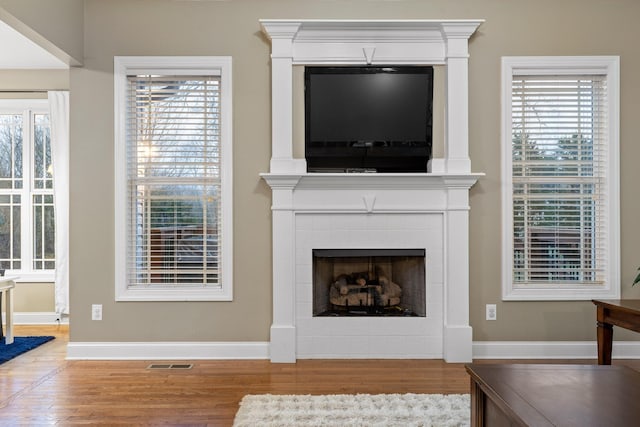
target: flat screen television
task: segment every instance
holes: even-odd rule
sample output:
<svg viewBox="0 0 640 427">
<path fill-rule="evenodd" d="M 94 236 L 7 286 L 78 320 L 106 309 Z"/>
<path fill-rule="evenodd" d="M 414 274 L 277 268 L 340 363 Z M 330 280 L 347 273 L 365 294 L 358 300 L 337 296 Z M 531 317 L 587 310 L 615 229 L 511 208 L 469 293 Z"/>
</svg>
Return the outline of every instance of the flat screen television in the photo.
<svg viewBox="0 0 640 427">
<path fill-rule="evenodd" d="M 433 66 L 392 66 L 318 67 L 305 67 L 305 154 L 308 172 L 380 172 L 384 173 L 409 172 L 426 172 L 432 144 Z"/>
</svg>

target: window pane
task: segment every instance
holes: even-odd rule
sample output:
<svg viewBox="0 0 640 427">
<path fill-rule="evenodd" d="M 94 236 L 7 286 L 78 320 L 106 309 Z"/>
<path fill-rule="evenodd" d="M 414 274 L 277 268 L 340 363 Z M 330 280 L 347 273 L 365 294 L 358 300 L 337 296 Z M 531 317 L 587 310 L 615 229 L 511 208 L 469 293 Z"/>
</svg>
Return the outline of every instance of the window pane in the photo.
<svg viewBox="0 0 640 427">
<path fill-rule="evenodd" d="M 8 260 L 12 258 L 12 246 L 11 244 L 12 228 L 11 207 L 9 205 L 2 203 L 0 206 L 0 259 L 4 260 Z"/>
<path fill-rule="evenodd" d="M 216 188 L 196 185 L 154 186 L 145 186 L 139 185 L 138 190 L 135 261 L 138 272 L 135 283 L 157 284 L 162 283 L 182 283 L 217 284 L 218 272 L 217 204 Z"/>
<path fill-rule="evenodd" d="M 138 140 L 136 146 L 131 146 L 130 160 L 137 162 L 137 176 L 144 177 L 191 178 L 205 176 L 209 178 L 219 178 L 219 113 L 218 80 L 213 78 L 202 81 L 190 80 L 183 77 L 179 80 L 169 77 L 148 76 L 136 78 L 132 83 L 131 103 L 137 108 L 130 113 L 130 120 L 134 120 Z"/>
<path fill-rule="evenodd" d="M 130 286 L 219 286 L 219 230 L 220 142 L 219 77 L 157 76 L 129 76 L 128 120 L 129 134 L 137 136 L 135 141 L 130 141 L 128 149 L 130 255 L 129 276 Z"/>
<path fill-rule="evenodd" d="M 23 144 L 22 133 L 22 115 L 2 114 L 0 117 L 0 189 L 21 188 L 21 184 L 22 172 L 22 148 Z"/>
<path fill-rule="evenodd" d="M 599 76 L 524 76 L 513 79 L 512 94 L 512 167 L 513 187 L 514 279 L 515 283 L 548 282 L 570 282 L 593 283 L 602 280 L 605 233 L 601 223 L 604 218 L 605 152 L 602 139 L 606 125 L 606 115 L 603 109 L 606 81 Z"/>
<path fill-rule="evenodd" d="M 34 260 L 41 258 L 40 254 L 42 254 L 42 236 L 43 232 L 42 221 L 42 211 L 43 211 L 41 203 L 37 205 L 35 201 L 33 207 L 34 219 L 33 235 L 34 249 Z"/>
<path fill-rule="evenodd" d="M 53 195 L 35 195 L 33 198 L 33 216 L 34 220 L 33 227 L 33 269 L 38 270 L 53 268 L 48 265 L 55 265 L 55 224 L 53 200 Z"/>
<path fill-rule="evenodd" d="M 21 197 L 13 195 L 12 198 L 12 206 L 13 236 L 13 269 L 21 269 L 21 252 L 22 248 L 21 231 Z"/>
<path fill-rule="evenodd" d="M 50 136 L 49 115 L 36 114 L 34 118 L 35 125 L 34 130 L 34 177 L 34 188 L 41 189 L 45 188 L 49 189 L 53 188 L 52 177 L 52 166 Z"/>
<path fill-rule="evenodd" d="M 20 251 L 20 213 L 19 196 L 0 195 L 0 262 L 2 262 L 3 268 L 7 268 L 12 269 L 19 268 L 19 264 L 21 256 Z"/>
</svg>

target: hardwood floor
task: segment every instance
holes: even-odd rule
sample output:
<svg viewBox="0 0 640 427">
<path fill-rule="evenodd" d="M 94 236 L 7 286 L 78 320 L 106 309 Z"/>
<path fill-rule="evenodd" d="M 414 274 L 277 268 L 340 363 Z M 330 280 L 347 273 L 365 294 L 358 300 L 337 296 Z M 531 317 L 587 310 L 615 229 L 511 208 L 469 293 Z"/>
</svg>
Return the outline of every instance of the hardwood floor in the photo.
<svg viewBox="0 0 640 427">
<path fill-rule="evenodd" d="M 470 380 L 462 364 L 449 364 L 437 360 L 301 360 L 294 364 L 272 364 L 268 361 L 223 361 L 195 360 L 191 369 L 148 369 L 149 364 L 159 361 L 65 361 L 68 330 L 67 326 L 16 326 L 16 335 L 55 335 L 56 339 L 0 366 L 0 426 L 81 425 L 187 425 L 230 426 L 242 397 L 247 394 L 418 393 L 469 393 Z M 631 367 L 640 370 L 640 361 L 614 361 Z M 596 363 L 589 360 L 574 363 Z M 186 361 L 167 361 L 182 364 Z M 561 363 L 555 360 L 544 363 Z"/>
</svg>

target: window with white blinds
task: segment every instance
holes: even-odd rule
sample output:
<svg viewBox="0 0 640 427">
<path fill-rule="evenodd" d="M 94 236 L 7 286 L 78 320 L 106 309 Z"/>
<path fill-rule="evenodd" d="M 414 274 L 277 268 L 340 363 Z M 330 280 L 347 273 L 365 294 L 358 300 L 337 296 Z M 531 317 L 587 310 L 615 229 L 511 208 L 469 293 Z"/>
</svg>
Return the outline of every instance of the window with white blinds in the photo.
<svg viewBox="0 0 640 427">
<path fill-rule="evenodd" d="M 225 142 L 225 107 L 223 83 L 226 76 L 218 66 L 197 72 L 190 67 L 177 71 L 174 64 L 171 70 L 126 68 L 125 72 L 124 115 L 125 146 L 122 154 L 125 160 L 125 228 L 124 264 L 126 289 L 120 293 L 142 299 L 230 299 L 230 263 L 224 261 L 230 247 L 228 229 L 224 223 L 230 222 L 228 192 L 230 153 Z"/>
<path fill-rule="evenodd" d="M 617 263 L 614 247 L 617 237 L 615 211 L 610 208 L 617 204 L 617 168 L 612 168 L 617 156 L 616 132 L 612 132 L 612 113 L 610 79 L 609 68 L 599 67 L 595 69 L 563 65 L 556 62 L 548 68 L 533 67 L 528 63 L 520 69 L 511 69 L 508 90 L 508 142 L 503 134 L 504 156 L 510 157 L 503 171 L 509 175 L 509 185 L 504 198 L 508 204 L 505 212 L 508 255 L 506 298 L 529 297 L 555 299 L 576 299 L 611 293 L 620 285 L 612 281 L 612 266 Z"/>
</svg>

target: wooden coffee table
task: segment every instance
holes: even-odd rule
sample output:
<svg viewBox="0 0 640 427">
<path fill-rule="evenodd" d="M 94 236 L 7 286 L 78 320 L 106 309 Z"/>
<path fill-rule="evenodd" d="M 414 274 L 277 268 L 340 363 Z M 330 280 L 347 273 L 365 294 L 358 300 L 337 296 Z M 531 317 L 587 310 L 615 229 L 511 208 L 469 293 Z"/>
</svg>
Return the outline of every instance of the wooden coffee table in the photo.
<svg viewBox="0 0 640 427">
<path fill-rule="evenodd" d="M 640 372 L 621 366 L 536 364 L 468 364 L 466 368 L 471 377 L 471 427 L 492 426 L 614 426 L 619 427 L 640 425 Z"/>
</svg>

